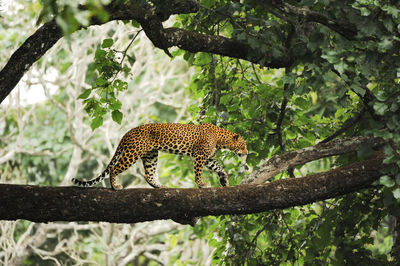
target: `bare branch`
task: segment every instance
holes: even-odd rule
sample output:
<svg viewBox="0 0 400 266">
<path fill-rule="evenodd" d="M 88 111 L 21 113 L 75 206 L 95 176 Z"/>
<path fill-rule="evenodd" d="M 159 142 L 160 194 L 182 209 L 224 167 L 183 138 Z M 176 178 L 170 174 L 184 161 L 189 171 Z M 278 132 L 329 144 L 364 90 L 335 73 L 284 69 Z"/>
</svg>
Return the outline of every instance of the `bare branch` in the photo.
<svg viewBox="0 0 400 266">
<path fill-rule="evenodd" d="M 267 161 L 257 170 L 252 173 L 248 178 L 245 183 L 261 184 L 283 171 L 293 168 L 296 166 L 304 164 L 311 161 L 326 157 L 343 154 L 357 150 L 360 144 L 364 143 L 368 143 L 373 147 L 378 147 L 383 144 L 383 140 L 365 137 L 354 137 L 356 138 L 339 139 L 326 143 L 320 143 L 314 146 L 305 148 L 295 151 L 288 152 L 282 155 L 272 157 Z"/>
</svg>

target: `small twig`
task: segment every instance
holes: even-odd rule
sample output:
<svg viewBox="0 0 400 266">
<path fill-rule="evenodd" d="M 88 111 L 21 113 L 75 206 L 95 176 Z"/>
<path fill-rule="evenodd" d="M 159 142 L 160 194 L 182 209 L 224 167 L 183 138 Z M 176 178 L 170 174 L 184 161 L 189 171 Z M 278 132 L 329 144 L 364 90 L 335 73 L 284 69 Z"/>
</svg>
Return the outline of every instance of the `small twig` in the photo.
<svg viewBox="0 0 400 266">
<path fill-rule="evenodd" d="M 127 54 L 127 52 L 130 47 L 141 31 L 143 31 L 141 28 L 132 39 L 126 48 L 122 53 L 123 53 L 123 56 L 120 62 L 120 63 L 121 67 L 123 62 Z M 119 74 L 122 68 L 122 67 L 118 70 L 115 74 L 112 81 L 110 82 L 112 83 L 114 82 L 118 74 Z"/>
<path fill-rule="evenodd" d="M 283 99 L 281 104 L 279 116 L 277 121 L 277 125 L 275 130 L 278 137 L 278 140 L 281 151 L 283 154 L 285 151 L 285 145 L 283 141 L 282 132 L 282 125 L 284 118 L 288 101 L 287 97 L 285 96 Z M 284 91 L 286 91 L 288 86 L 288 84 L 285 84 L 284 87 Z"/>
<path fill-rule="evenodd" d="M 251 242 L 251 243 L 253 246 L 255 242 L 261 233 L 267 229 L 267 228 L 270 224 L 268 223 L 264 225 L 261 229 L 257 231 L 252 241 Z"/>
<path fill-rule="evenodd" d="M 262 83 L 259 78 L 255 68 L 254 63 L 251 63 L 252 68 L 255 75 L 256 79 L 257 80 L 259 84 L 263 84 Z"/>
</svg>

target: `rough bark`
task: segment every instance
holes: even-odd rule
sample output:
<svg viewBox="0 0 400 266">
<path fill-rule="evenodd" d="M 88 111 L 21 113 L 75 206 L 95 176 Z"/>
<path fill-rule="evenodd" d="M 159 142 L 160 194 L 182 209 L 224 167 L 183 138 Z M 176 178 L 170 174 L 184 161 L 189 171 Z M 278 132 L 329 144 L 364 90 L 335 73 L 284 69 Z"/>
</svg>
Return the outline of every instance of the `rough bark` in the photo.
<svg viewBox="0 0 400 266">
<path fill-rule="evenodd" d="M 249 176 L 244 183 L 248 183 L 261 184 L 269 180 L 269 179 L 282 172 L 295 167 L 321 158 L 343 154 L 356 151 L 361 144 L 368 145 L 372 148 L 381 149 L 384 142 L 383 140 L 378 138 L 358 137 L 353 138 L 339 139 L 326 143 L 320 143 L 314 146 L 301 149 L 295 151 L 291 151 L 281 155 L 272 157 L 264 163 L 255 171 L 251 174 Z"/>
<path fill-rule="evenodd" d="M 145 188 L 127 189 L 119 191 L 103 188 L 53 187 L 45 187 L 22 185 L 0 185 L 0 219 L 5 220 L 25 219 L 36 222 L 65 221 L 101 221 L 121 223 L 131 223 L 163 219 L 173 219 L 177 221 L 187 221 L 191 224 L 195 221 L 194 217 L 213 215 L 236 214 L 247 214 L 302 205 L 347 194 L 369 186 L 380 176 L 379 169 L 381 168 L 382 160 L 381 155 L 367 161 L 354 163 L 347 166 L 321 173 L 301 178 L 284 179 L 261 185 L 240 185 L 235 187 L 194 189 L 159 189 Z"/>
</svg>

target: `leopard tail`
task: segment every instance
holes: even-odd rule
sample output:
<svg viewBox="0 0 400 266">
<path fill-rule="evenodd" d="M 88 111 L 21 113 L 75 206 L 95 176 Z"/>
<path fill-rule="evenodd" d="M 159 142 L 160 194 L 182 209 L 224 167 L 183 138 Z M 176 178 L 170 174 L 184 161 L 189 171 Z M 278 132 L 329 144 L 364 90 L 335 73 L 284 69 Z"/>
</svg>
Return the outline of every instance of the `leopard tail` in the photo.
<svg viewBox="0 0 400 266">
<path fill-rule="evenodd" d="M 114 167 L 118 162 L 122 156 L 124 152 L 124 151 L 121 144 L 120 144 L 117 149 L 111 161 L 108 165 L 106 169 L 102 172 L 102 174 L 97 177 L 87 181 L 80 180 L 76 178 L 71 178 L 72 183 L 80 187 L 90 187 L 102 181 L 108 176 L 109 176 L 112 171 Z"/>
</svg>

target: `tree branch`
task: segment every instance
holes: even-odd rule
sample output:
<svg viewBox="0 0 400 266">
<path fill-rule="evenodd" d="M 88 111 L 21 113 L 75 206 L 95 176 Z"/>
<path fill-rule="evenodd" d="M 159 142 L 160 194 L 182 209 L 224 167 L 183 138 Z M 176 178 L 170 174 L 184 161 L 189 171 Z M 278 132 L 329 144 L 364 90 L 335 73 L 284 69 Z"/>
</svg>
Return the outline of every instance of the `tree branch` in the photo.
<svg viewBox="0 0 400 266">
<path fill-rule="evenodd" d="M 62 32 L 60 28 L 54 20 L 46 23 L 42 26 L 32 35 L 14 52 L 5 66 L 0 73 L 0 104 L 14 88 L 22 77 L 25 72 L 30 68 L 32 64 L 42 57 L 62 36 Z"/>
<path fill-rule="evenodd" d="M 270 54 L 264 54 L 260 55 L 259 52 L 254 50 L 250 46 L 239 41 L 221 36 L 208 35 L 176 28 L 167 28 L 165 31 L 165 38 L 167 39 L 169 47 L 176 46 L 184 50 L 195 53 L 196 52 L 207 52 L 230 57 L 247 60 L 247 61 L 259 64 L 262 59 L 265 62 L 261 66 L 273 68 L 278 68 L 290 66 L 293 60 L 294 59 L 288 56 L 277 58 Z"/>
<path fill-rule="evenodd" d="M 341 168 L 301 178 L 284 179 L 262 185 L 240 185 L 235 187 L 194 189 L 174 189 L 170 188 L 162 189 L 144 188 L 128 189 L 117 191 L 104 188 L 47 187 L 0 184 L 0 219 L 5 220 L 27 219 L 36 222 L 65 221 L 101 221 L 123 223 L 131 223 L 162 219 L 187 220 L 191 217 L 232 214 L 247 214 L 302 205 L 350 193 L 369 186 L 380 176 L 379 170 L 382 165 L 382 155 L 363 162 L 357 162 Z"/>
<path fill-rule="evenodd" d="M 320 143 L 314 146 L 305 148 L 295 151 L 288 152 L 282 155 L 272 157 L 263 164 L 246 179 L 244 183 L 262 184 L 281 172 L 312 161 L 322 158 L 352 152 L 357 150 L 360 144 L 367 143 L 371 145 L 371 147 L 379 147 L 383 145 L 383 140 L 377 138 L 359 137 L 355 137 L 355 138 L 339 139 L 326 143 Z"/>
</svg>

